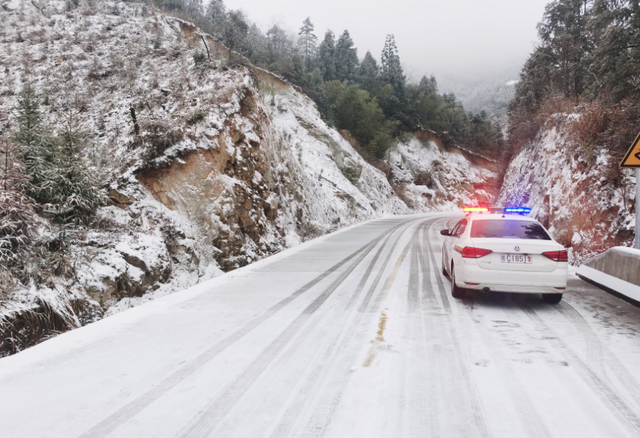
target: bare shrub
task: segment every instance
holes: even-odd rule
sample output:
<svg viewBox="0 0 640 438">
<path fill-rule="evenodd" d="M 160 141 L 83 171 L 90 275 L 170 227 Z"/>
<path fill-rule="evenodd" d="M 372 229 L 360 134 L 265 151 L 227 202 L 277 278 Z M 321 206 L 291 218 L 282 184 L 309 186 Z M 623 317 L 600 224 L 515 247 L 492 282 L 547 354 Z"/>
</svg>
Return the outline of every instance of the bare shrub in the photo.
<svg viewBox="0 0 640 438">
<path fill-rule="evenodd" d="M 597 103 L 587 103 L 575 108 L 579 115 L 568 123 L 568 132 L 570 137 L 574 142 L 574 147 L 579 147 L 582 155 L 588 163 L 594 164 L 597 156 L 598 148 L 602 146 L 602 137 L 604 133 L 608 128 L 611 112 L 609 108 L 601 106 Z"/>
<path fill-rule="evenodd" d="M 30 308 L 17 310 L 0 315 L 0 357 L 16 353 L 28 347 L 43 341 L 53 336 L 80 326 L 73 310 L 68 303 L 52 303 L 42 298 L 37 298 Z"/>
<path fill-rule="evenodd" d="M 161 120 L 152 120 L 144 120 L 140 121 L 140 135 L 136 136 L 134 145 L 145 149 L 144 159 L 145 163 L 143 167 L 150 168 L 154 167 L 153 160 L 161 156 L 166 149 L 180 142 L 183 138 L 183 134 L 180 130 L 174 129 L 167 123 Z"/>
<path fill-rule="evenodd" d="M 533 113 L 522 107 L 510 112 L 509 117 L 509 145 L 504 155 L 511 156 L 516 155 L 528 141 L 534 138 L 544 127 L 549 128 L 560 125 L 566 121 L 569 114 L 575 112 L 576 101 L 560 95 L 556 95 L 547 99 L 537 111 Z"/>
</svg>

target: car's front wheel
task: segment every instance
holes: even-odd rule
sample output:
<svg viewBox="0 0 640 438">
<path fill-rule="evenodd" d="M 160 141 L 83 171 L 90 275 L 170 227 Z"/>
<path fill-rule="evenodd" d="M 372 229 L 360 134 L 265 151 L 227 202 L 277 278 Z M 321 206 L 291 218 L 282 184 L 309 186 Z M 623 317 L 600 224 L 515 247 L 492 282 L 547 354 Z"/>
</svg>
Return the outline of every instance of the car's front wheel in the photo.
<svg viewBox="0 0 640 438">
<path fill-rule="evenodd" d="M 562 298 L 562 294 L 542 294 L 543 301 L 550 304 L 556 304 L 560 302 Z"/>
<path fill-rule="evenodd" d="M 451 293 L 454 298 L 465 298 L 466 296 L 465 290 L 457 286 L 455 280 L 455 271 L 453 263 L 451 266 L 450 282 L 451 280 Z"/>
</svg>

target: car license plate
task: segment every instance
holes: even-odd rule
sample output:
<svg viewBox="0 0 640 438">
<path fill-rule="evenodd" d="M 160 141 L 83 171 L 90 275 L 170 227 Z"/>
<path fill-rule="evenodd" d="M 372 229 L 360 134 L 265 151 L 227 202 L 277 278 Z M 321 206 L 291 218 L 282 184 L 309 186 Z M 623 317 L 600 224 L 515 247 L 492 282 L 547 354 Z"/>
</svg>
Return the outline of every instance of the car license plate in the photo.
<svg viewBox="0 0 640 438">
<path fill-rule="evenodd" d="M 502 263 L 526 264 L 532 264 L 532 256 L 524 254 L 500 254 L 501 262 Z"/>
</svg>

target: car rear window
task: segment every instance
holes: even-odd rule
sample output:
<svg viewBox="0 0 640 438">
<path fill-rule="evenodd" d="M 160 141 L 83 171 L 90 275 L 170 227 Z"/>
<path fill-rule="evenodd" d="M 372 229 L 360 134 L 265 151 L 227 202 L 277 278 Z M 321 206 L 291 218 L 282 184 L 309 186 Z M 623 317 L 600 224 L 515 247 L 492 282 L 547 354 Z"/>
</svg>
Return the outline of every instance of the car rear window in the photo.
<svg viewBox="0 0 640 438">
<path fill-rule="evenodd" d="M 479 220 L 473 221 L 470 236 L 472 238 L 505 238 L 551 240 L 551 238 L 541 225 L 535 222 L 518 220 Z"/>
</svg>

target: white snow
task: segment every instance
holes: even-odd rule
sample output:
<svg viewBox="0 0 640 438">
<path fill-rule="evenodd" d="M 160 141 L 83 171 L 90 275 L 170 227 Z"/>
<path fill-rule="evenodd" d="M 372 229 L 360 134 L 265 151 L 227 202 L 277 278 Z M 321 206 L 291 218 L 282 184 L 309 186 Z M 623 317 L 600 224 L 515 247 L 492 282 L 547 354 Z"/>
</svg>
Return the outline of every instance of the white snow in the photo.
<svg viewBox="0 0 640 438">
<path fill-rule="evenodd" d="M 637 340 L 638 310 L 571 277 L 562 303 L 554 307 L 533 296 L 513 298 L 503 294 L 480 294 L 471 302 L 452 299 L 439 265 L 441 237 L 437 231 L 452 217 L 441 213 L 379 219 L 340 230 L 177 293 L 64 334 L 0 361 L 0 407 L 3 437 L 109 436 L 113 437 L 288 436 L 364 437 L 433 436 L 445 438 L 466 436 L 517 437 L 524 436 L 567 437 L 634 436 L 640 352 Z"/>
<path fill-rule="evenodd" d="M 606 287 L 612 290 L 628 297 L 640 303 L 640 287 L 616 277 L 592 268 L 582 264 L 577 270 L 577 274 L 586 278 L 596 283 Z"/>
<path fill-rule="evenodd" d="M 637 256 L 640 256 L 640 249 L 627 247 L 621 246 L 617 246 L 610 249 L 612 249 L 613 250 L 623 252 Z"/>
</svg>

